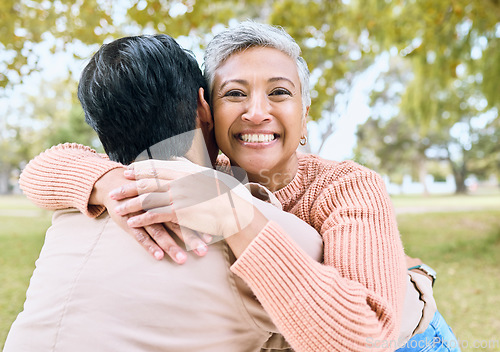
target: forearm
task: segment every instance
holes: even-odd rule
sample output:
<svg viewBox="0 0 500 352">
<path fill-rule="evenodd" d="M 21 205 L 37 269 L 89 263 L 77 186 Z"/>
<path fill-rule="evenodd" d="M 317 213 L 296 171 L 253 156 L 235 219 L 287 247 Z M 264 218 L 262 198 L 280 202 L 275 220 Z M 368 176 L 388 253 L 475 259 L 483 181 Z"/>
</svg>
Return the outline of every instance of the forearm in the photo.
<svg viewBox="0 0 500 352">
<path fill-rule="evenodd" d="M 110 161 L 88 147 L 77 144 L 66 143 L 52 147 L 34 158 L 26 167 L 21 174 L 19 184 L 27 198 L 40 207 L 52 210 L 75 207 L 88 216 L 94 217 L 100 215 L 104 210 L 104 206 L 95 206 L 89 205 L 90 196 L 95 182 L 103 175 L 109 171 L 123 165 Z"/>
<path fill-rule="evenodd" d="M 315 262 L 295 245 L 290 240 L 279 227 L 271 223 L 259 234 L 231 268 L 249 285 L 280 330 L 296 351 L 339 350 L 351 351 L 376 350 L 382 342 L 397 341 L 401 310 L 405 289 L 405 269 L 403 252 L 396 226 L 387 202 L 375 202 L 377 209 L 373 209 L 372 202 L 362 190 L 348 192 L 354 197 L 363 194 L 359 199 L 366 199 L 367 205 L 338 204 L 335 209 L 331 209 L 328 218 L 322 220 L 323 228 L 322 234 L 325 242 L 324 265 Z M 346 198 L 339 197 L 341 202 Z"/>
<path fill-rule="evenodd" d="M 407 278 L 406 294 L 403 309 L 400 333 L 398 340 L 398 347 L 403 345 L 414 333 L 418 327 L 418 333 L 425 331 L 436 310 L 435 303 L 432 296 L 431 278 L 417 281 L 410 280 L 410 272 Z M 323 242 L 321 237 L 315 229 L 294 215 L 283 211 L 270 203 L 255 199 L 254 203 L 257 208 L 267 219 L 276 223 L 282 228 L 288 237 L 294 241 L 297 245 L 314 259 L 319 262 L 323 262 Z M 406 262 L 408 267 L 423 263 L 417 258 L 411 258 L 406 255 Z M 412 273 L 413 276 L 424 277 L 423 273 L 416 274 Z M 425 304 L 425 313 L 424 310 L 424 302 Z"/>
<path fill-rule="evenodd" d="M 272 221 L 278 225 L 283 229 L 284 233 L 313 259 L 318 262 L 323 262 L 323 243 L 321 235 L 311 226 L 293 214 L 284 211 L 269 203 L 254 198 L 254 206 L 270 221 Z"/>
</svg>

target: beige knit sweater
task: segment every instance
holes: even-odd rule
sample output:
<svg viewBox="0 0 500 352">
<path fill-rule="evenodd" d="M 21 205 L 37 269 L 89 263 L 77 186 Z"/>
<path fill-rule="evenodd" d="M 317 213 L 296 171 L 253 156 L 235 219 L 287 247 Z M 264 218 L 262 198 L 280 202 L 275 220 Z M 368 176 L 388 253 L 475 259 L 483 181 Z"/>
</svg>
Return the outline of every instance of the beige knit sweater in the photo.
<svg viewBox="0 0 500 352">
<path fill-rule="evenodd" d="M 314 227 L 322 235 L 324 243 L 324 263 L 320 264 L 312 260 L 293 243 L 279 226 L 270 221 L 230 269 L 249 285 L 276 325 L 296 352 L 309 351 L 367 351 L 388 350 L 386 346 L 394 346 L 397 339 L 405 290 L 406 271 L 403 250 L 396 223 L 394 212 L 383 182 L 379 175 L 351 161 L 341 162 L 328 161 L 312 155 L 300 154 L 298 172 L 288 185 L 275 193 L 286 211 L 294 214 Z M 75 207 L 90 216 L 96 216 L 105 210 L 101 207 L 87 205 L 91 190 L 96 180 L 106 172 L 122 165 L 110 161 L 89 148 L 75 144 L 64 144 L 52 148 L 41 154 L 28 164 L 20 177 L 20 185 L 26 196 L 39 206 L 49 209 Z M 222 159 L 222 169 L 228 161 Z"/>
</svg>

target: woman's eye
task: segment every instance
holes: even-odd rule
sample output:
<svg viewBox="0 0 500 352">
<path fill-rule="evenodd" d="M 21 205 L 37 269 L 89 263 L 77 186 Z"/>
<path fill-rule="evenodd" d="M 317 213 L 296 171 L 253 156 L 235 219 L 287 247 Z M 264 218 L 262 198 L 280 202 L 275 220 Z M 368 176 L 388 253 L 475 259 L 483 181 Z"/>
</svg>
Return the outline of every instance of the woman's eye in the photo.
<svg viewBox="0 0 500 352">
<path fill-rule="evenodd" d="M 230 90 L 224 94 L 224 96 L 231 97 L 244 97 L 245 95 L 242 91 L 236 90 Z"/>
<path fill-rule="evenodd" d="M 291 96 L 292 95 L 291 92 L 286 89 L 282 88 L 278 88 L 274 90 L 269 94 L 272 95 L 287 95 Z"/>
</svg>

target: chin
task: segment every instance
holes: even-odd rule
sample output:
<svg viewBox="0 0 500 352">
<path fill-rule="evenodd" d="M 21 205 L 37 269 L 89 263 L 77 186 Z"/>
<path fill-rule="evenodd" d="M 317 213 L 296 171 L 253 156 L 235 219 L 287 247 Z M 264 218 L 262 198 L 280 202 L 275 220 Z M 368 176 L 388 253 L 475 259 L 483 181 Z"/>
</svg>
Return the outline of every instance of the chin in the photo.
<svg viewBox="0 0 500 352">
<path fill-rule="evenodd" d="M 236 165 L 241 168 L 242 168 L 248 173 L 252 173 L 252 174 L 260 172 L 260 170 L 266 166 L 262 164 L 262 163 L 254 159 L 243 158 L 239 159 L 230 159 L 232 160 L 234 165 Z"/>
<path fill-rule="evenodd" d="M 249 174 L 258 175 L 262 177 L 269 174 L 270 173 L 272 169 L 272 165 L 271 164 L 261 163 L 254 162 L 246 168 L 245 169 Z"/>
</svg>

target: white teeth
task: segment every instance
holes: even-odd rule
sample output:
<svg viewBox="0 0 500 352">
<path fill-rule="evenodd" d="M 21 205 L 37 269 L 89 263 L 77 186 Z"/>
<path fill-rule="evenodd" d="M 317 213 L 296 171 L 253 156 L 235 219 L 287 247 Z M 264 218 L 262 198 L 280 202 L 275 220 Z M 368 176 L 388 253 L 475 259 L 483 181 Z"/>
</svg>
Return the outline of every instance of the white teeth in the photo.
<svg viewBox="0 0 500 352">
<path fill-rule="evenodd" d="M 274 134 L 241 134 L 239 138 L 245 142 L 254 143 L 263 143 L 273 141 L 275 138 Z"/>
</svg>

